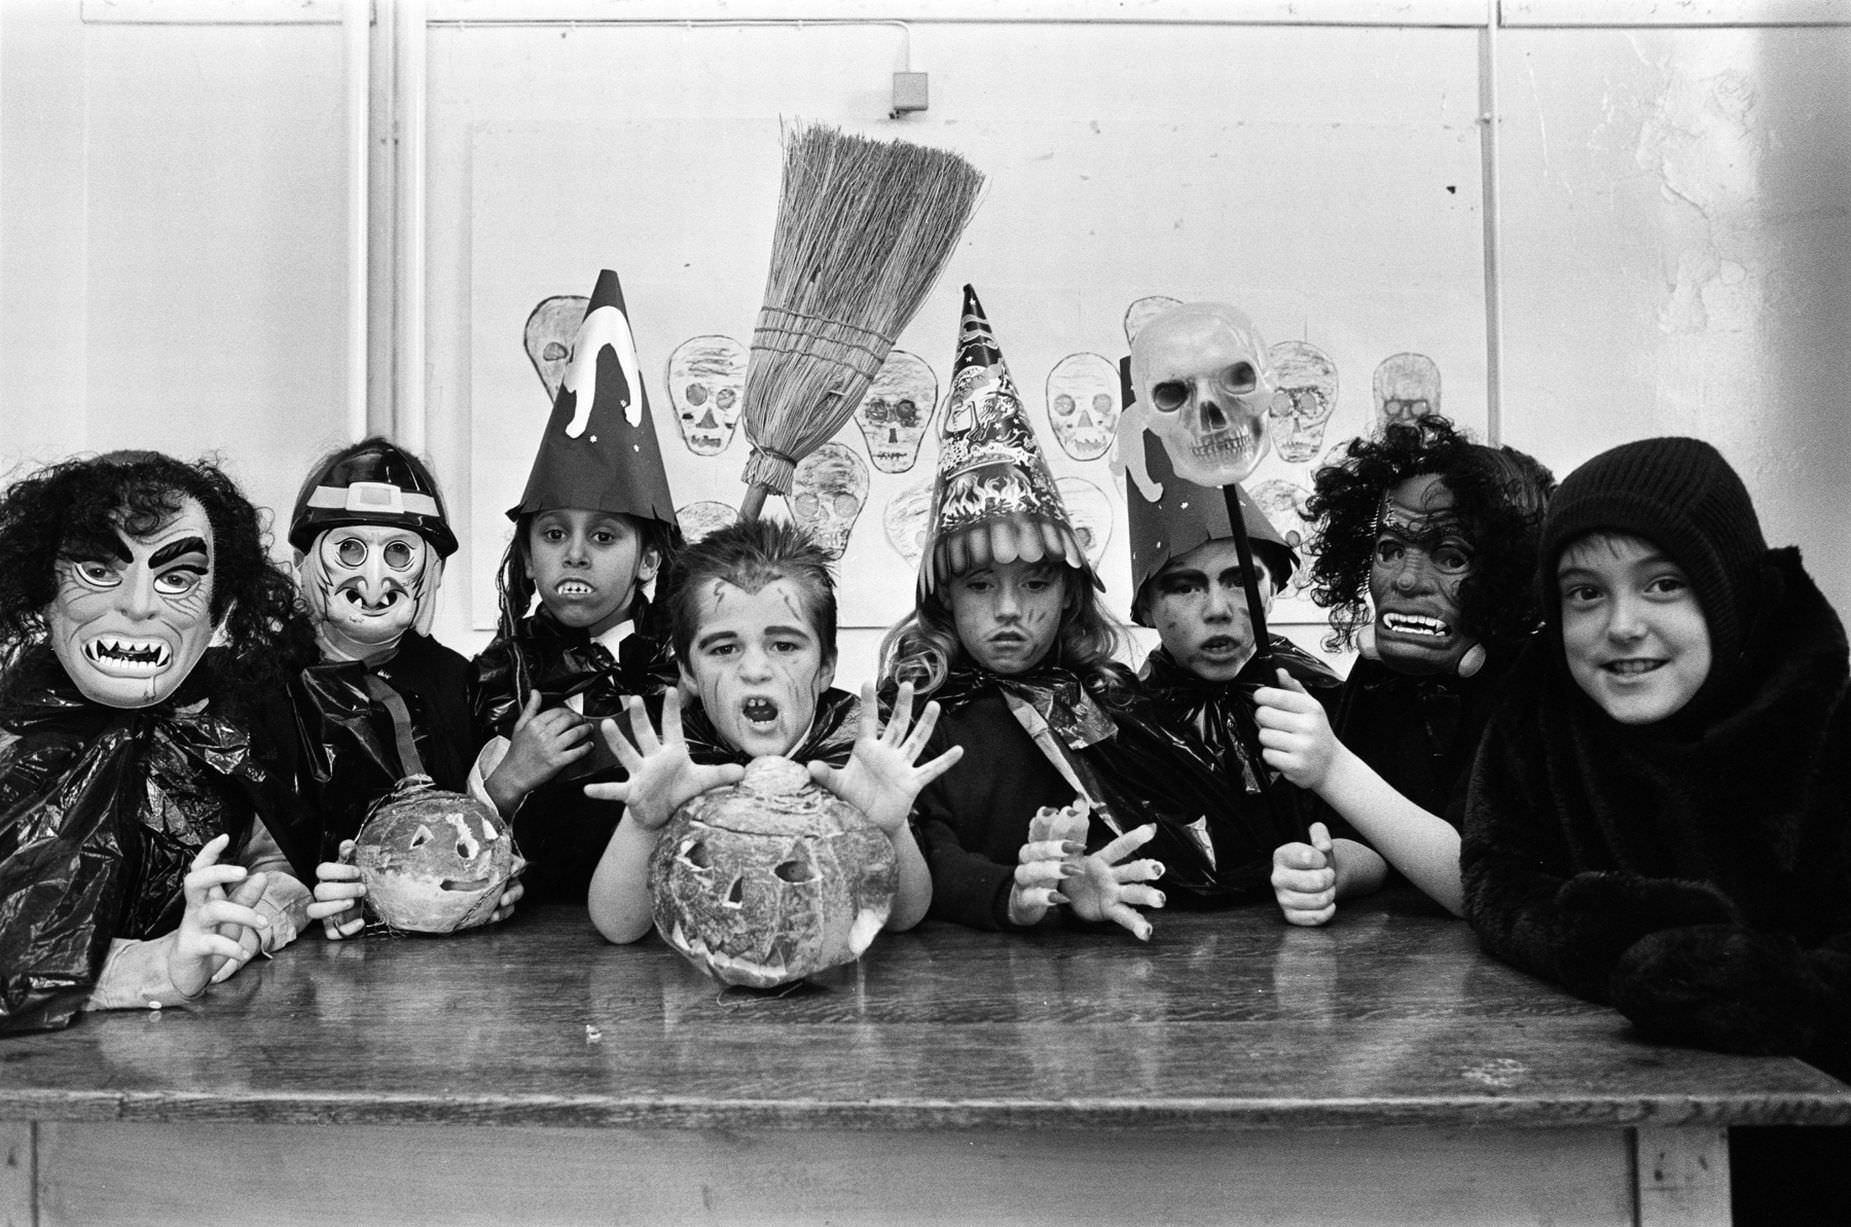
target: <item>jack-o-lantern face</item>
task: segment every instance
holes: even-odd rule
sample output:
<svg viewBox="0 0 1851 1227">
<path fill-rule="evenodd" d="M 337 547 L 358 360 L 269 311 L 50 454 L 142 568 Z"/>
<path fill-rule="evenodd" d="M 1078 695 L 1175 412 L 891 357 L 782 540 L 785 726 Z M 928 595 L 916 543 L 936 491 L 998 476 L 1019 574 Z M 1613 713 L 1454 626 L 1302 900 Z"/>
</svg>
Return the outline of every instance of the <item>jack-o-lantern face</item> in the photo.
<svg viewBox="0 0 1851 1227">
<path fill-rule="evenodd" d="M 487 922 L 509 878 L 521 868 L 507 825 L 494 810 L 471 797 L 436 788 L 428 776 L 407 777 L 369 813 L 355 840 L 354 861 L 360 870 L 368 905 L 389 928 L 413 932 L 446 933 Z"/>
<path fill-rule="evenodd" d="M 812 783 L 803 765 L 769 755 L 754 761 L 739 784 L 706 792 L 681 807 L 660 834 L 652 859 L 650 877 L 655 925 L 665 940 L 694 964 L 723 983 L 764 988 L 785 984 L 860 956 L 885 924 L 897 883 L 897 865 L 890 840 L 867 821 L 860 811 Z"/>
</svg>

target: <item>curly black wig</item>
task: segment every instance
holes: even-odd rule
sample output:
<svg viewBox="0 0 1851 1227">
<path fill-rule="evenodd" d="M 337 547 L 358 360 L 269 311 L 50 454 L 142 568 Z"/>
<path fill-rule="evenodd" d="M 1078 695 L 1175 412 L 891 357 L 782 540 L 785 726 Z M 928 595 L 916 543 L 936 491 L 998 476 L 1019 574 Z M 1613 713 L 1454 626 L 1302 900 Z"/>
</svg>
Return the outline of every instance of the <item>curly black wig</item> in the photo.
<svg viewBox="0 0 1851 1227">
<path fill-rule="evenodd" d="M 119 529 L 137 537 L 153 532 L 178 512 L 185 497 L 198 500 L 213 531 L 214 569 L 210 617 L 228 644 L 222 666 L 232 681 L 245 686 L 267 686 L 317 658 L 313 629 L 293 582 L 268 559 L 264 518 L 223 471 L 208 460 L 190 464 L 151 451 L 120 451 L 53 464 L 20 480 L 0 495 L 0 660 L 10 660 L 49 633 L 45 612 L 58 594 L 56 564 L 60 558 L 108 557 L 120 551 Z"/>
<path fill-rule="evenodd" d="M 1358 630 L 1370 622 L 1369 583 L 1381 502 L 1386 492 L 1411 477 L 1438 475 L 1453 496 L 1455 513 L 1474 550 L 1472 569 L 1460 587 L 1463 630 L 1469 637 L 1493 643 L 1513 643 L 1533 631 L 1541 620 L 1535 585 L 1536 556 L 1543 514 L 1556 483 L 1550 472 L 1533 458 L 1514 449 L 1474 443 L 1448 419 L 1432 414 L 1388 426 L 1379 438 L 1351 440 L 1341 460 L 1317 471 L 1306 515 L 1314 523 L 1311 595 L 1316 604 L 1331 611 L 1325 646 L 1333 651 L 1353 647 Z"/>
</svg>

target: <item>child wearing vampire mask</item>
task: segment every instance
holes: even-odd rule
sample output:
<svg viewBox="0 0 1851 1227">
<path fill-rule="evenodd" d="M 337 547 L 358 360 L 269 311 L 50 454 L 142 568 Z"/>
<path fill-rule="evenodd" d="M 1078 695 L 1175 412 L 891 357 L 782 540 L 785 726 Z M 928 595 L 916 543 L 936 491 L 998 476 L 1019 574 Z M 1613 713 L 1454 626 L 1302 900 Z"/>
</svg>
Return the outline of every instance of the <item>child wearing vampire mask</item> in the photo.
<svg viewBox="0 0 1851 1227">
<path fill-rule="evenodd" d="M 527 865 L 523 880 L 531 901 L 581 903 L 620 813 L 618 807 L 589 801 L 582 791 L 587 782 L 620 779 L 622 770 L 596 733 L 596 721 L 623 711 L 627 696 L 656 697 L 676 679 L 666 633 L 645 592 L 682 540 L 615 272 L 604 270 L 596 285 L 520 502 L 507 513 L 515 526 L 498 577 L 502 605 L 497 636 L 471 664 L 470 701 L 481 750 L 471 771 L 470 790 L 510 820 Z"/>
<path fill-rule="evenodd" d="M 444 562 L 457 548 L 439 488 L 423 461 L 382 438 L 372 437 L 325 455 L 313 466 L 299 493 L 288 529 L 299 583 L 315 625 L 322 660 L 302 671 L 291 686 L 302 751 L 295 780 L 323 821 L 315 903 L 308 909 L 330 939 L 351 936 L 361 930 L 359 869 L 347 862 L 354 837 L 371 808 L 407 776 L 427 775 L 438 789 L 463 790 L 474 745 L 466 695 L 468 662 L 429 636 Z M 506 918 L 522 888 L 512 885 L 491 920 Z"/>
<path fill-rule="evenodd" d="M 635 747 L 607 720 L 601 734 L 628 774 L 625 782 L 587 785 L 590 796 L 626 804 L 590 886 L 589 903 L 593 924 L 610 942 L 632 942 L 648 934 L 652 921 L 648 866 L 661 830 L 681 804 L 707 790 L 739 780 L 751 759 L 774 754 L 808 764 L 812 778 L 860 809 L 893 843 L 900 877 L 886 929 L 909 929 L 925 915 L 932 883 L 908 820 L 919 789 L 949 769 L 961 755 L 955 748 L 914 767 L 938 717 L 938 705 L 929 703 L 913 726 L 911 688 L 903 689 L 883 733 L 870 685 L 859 698 L 831 687 L 836 657 L 836 600 L 826 552 L 796 526 L 759 520 L 723 527 L 681 553 L 666 589 L 682 686 L 665 694 L 655 726 L 645 717 L 643 700 L 631 699 L 629 724 Z"/>
<path fill-rule="evenodd" d="M 945 709 L 925 752 L 962 746 L 963 765 L 921 791 L 915 813 L 932 875 L 932 916 L 976 927 L 1013 930 L 1031 927 L 1064 906 L 1084 922 L 1110 921 L 1147 940 L 1152 925 L 1137 909 L 1162 907 L 1165 896 L 1151 883 L 1165 871 L 1156 859 L 1124 860 L 1156 837 L 1159 827 L 1107 789 L 1096 760 L 1101 745 L 1119 734 L 1113 711 L 1128 700 L 1135 679 L 1111 658 L 1121 642 L 980 305 L 967 285 L 956 367 L 941 440 L 931 511 L 931 535 L 921 562 L 916 611 L 890 630 L 882 646 L 882 676 L 891 693 L 907 683 Z"/>
<path fill-rule="evenodd" d="M 0 498 L 0 828 L 0 1031 L 61 1026 L 83 1009 L 183 1004 L 236 970 L 258 949 L 277 950 L 305 923 L 314 842 L 280 774 L 258 752 L 284 718 L 263 706 L 295 667 L 313 658 L 312 636 L 289 581 L 267 560 L 257 512 L 219 469 L 147 452 L 118 452 L 52 466 L 20 481 Z"/>
<path fill-rule="evenodd" d="M 1321 925 L 1334 916 L 1337 900 L 1378 890 L 1391 866 L 1450 912 L 1462 911 L 1457 828 L 1473 754 L 1517 650 L 1539 624 L 1532 574 L 1543 509 L 1554 484 L 1549 472 L 1522 452 L 1472 443 L 1445 418 L 1430 415 L 1387 426 L 1380 439 L 1351 441 L 1342 461 L 1319 469 L 1307 511 L 1317 522 L 1312 596 L 1331 611 L 1330 647 L 1360 646 L 1361 653 L 1343 687 L 1333 718 L 1291 677 L 1258 691 L 1260 739 L 1266 761 L 1327 803 L 1330 821 L 1313 824 L 1310 844 L 1295 842 L 1275 850 L 1273 886 L 1285 918 L 1294 924 Z"/>
<path fill-rule="evenodd" d="M 1462 854 L 1467 916 L 1490 953 L 1590 1000 L 1614 1005 L 1650 1040 L 1734 1052 L 1790 1054 L 1851 1079 L 1851 678 L 1844 627 L 1791 548 L 1769 549 L 1743 481 L 1712 446 L 1692 438 L 1651 438 L 1597 455 L 1566 477 L 1547 514 L 1538 565 L 1547 621 L 1505 684 L 1509 697 L 1488 726 L 1470 784 Z M 1850 1129 L 1791 1128 L 1730 1130 L 1736 1222 L 1851 1223 Z"/>
</svg>

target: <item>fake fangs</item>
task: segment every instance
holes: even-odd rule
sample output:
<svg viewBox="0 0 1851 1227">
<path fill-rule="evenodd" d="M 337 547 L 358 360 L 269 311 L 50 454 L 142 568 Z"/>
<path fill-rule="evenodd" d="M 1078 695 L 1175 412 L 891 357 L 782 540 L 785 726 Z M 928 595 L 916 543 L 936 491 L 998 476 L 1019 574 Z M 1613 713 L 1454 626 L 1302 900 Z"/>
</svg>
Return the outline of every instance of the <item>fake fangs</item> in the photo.
<svg viewBox="0 0 1851 1227">
<path fill-rule="evenodd" d="M 1392 613 L 1385 613 L 1382 617 L 1384 626 L 1396 633 L 1420 636 L 1444 637 L 1451 633 L 1451 627 L 1440 619 L 1419 615 Z"/>
<path fill-rule="evenodd" d="M 557 584 L 555 590 L 558 595 L 565 597 L 583 597 L 591 595 L 594 590 L 591 585 L 580 580 L 568 579 Z"/>
<path fill-rule="evenodd" d="M 171 662 L 171 652 L 167 645 L 156 640 L 98 637 L 85 644 L 83 651 L 86 658 L 104 672 L 131 675 L 153 674 L 166 668 Z"/>
</svg>

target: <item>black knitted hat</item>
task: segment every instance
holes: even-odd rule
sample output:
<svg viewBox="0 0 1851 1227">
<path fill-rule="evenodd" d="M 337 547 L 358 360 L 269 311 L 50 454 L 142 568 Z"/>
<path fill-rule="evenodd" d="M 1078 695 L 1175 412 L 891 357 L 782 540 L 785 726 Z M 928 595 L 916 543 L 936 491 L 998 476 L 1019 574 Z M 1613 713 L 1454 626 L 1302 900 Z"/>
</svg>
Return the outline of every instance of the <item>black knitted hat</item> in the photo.
<svg viewBox="0 0 1851 1227">
<path fill-rule="evenodd" d="M 1559 596 L 1554 575 L 1563 549 L 1588 533 L 1602 530 L 1640 537 L 1658 546 L 1686 572 L 1703 612 L 1717 662 L 1734 662 L 1745 647 L 1757 595 L 1759 567 L 1768 550 L 1749 493 L 1737 473 L 1711 444 L 1692 438 L 1661 437 L 1623 444 L 1591 459 L 1564 478 L 1548 509 L 1540 554 L 1542 588 L 1552 621 L 1559 621 Z"/>
</svg>

